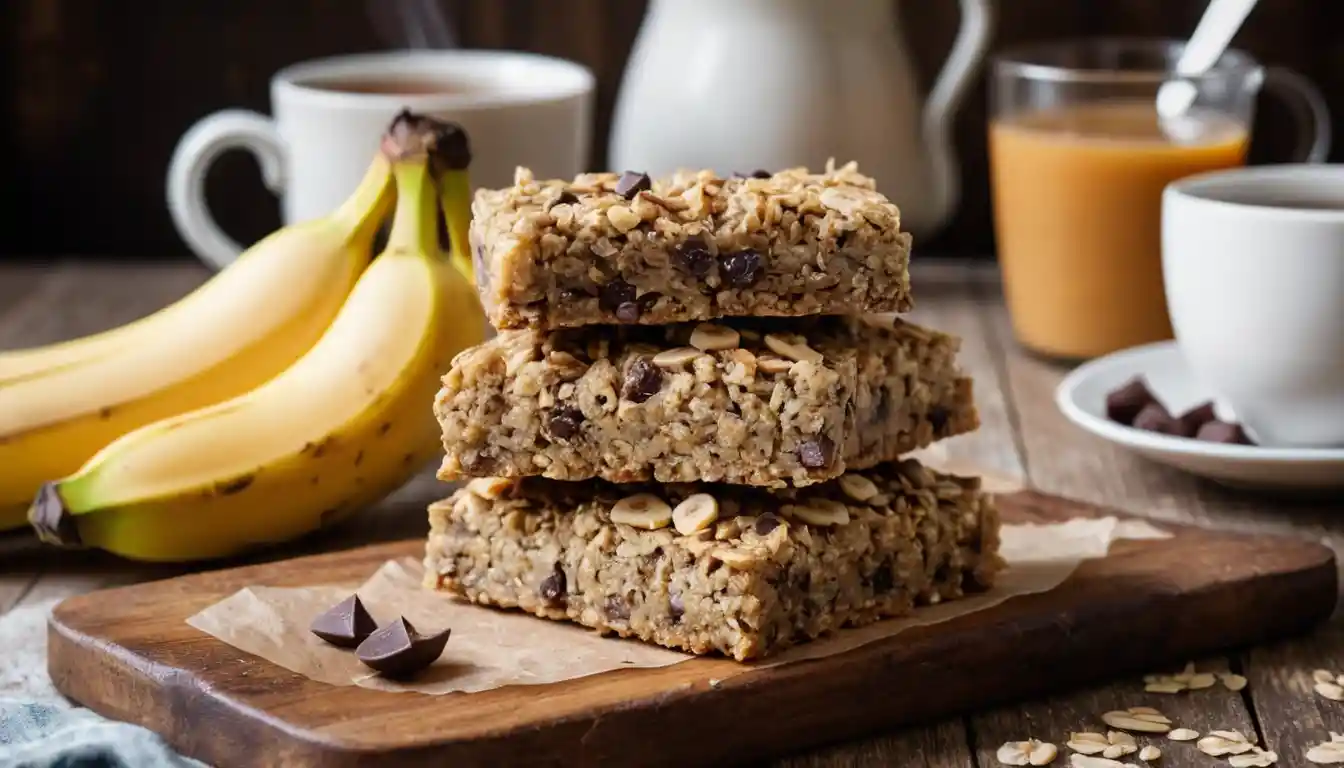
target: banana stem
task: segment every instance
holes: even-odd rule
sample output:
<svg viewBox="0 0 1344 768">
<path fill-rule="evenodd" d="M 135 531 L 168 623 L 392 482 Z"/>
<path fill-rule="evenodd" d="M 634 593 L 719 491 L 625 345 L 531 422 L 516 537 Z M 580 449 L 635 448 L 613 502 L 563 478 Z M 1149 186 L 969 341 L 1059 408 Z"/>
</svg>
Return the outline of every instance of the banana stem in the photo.
<svg viewBox="0 0 1344 768">
<path fill-rule="evenodd" d="M 359 185 L 332 215 L 333 220 L 344 222 L 352 234 L 351 239 L 372 239 L 378 228 L 386 218 L 391 206 L 393 194 L 392 164 L 382 152 L 375 155 Z"/>
<path fill-rule="evenodd" d="M 394 162 L 393 171 L 396 182 L 397 202 L 391 231 L 389 235 L 387 250 L 424 254 L 439 254 L 436 191 L 430 177 L 427 157 L 421 156 Z"/>
<path fill-rule="evenodd" d="M 469 284 L 475 284 L 473 261 L 470 254 L 469 233 L 469 225 L 471 216 L 470 203 L 471 190 L 469 174 L 467 168 L 446 170 L 441 176 L 439 182 L 439 199 L 450 237 L 450 258 L 453 265 Z"/>
</svg>

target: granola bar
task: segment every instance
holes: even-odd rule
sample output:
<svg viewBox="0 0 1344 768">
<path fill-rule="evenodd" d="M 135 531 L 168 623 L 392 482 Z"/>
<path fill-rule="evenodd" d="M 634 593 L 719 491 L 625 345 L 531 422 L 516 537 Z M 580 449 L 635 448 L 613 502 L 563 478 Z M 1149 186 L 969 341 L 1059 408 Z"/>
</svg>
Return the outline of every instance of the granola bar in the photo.
<svg viewBox="0 0 1344 768">
<path fill-rule="evenodd" d="M 832 316 L 792 319 L 734 318 L 715 323 L 656 326 L 592 326 L 554 331 L 506 331 L 455 358 L 434 404 L 447 452 L 438 476 L 448 481 L 470 476 L 537 476 L 572 481 L 599 478 L 615 482 L 724 482 L 765 486 L 806 485 L 897 457 L 942 438 L 971 431 L 979 425 L 970 381 L 954 361 L 960 340 L 886 315 L 859 318 Z"/>
<path fill-rule="evenodd" d="M 544 618 L 573 621 L 592 628 L 698 654 L 719 652 L 740 660 L 762 657 L 837 629 L 907 614 L 917 605 L 936 603 L 989 587 L 1000 567 L 998 514 L 991 497 L 979 489 L 979 480 L 936 473 L 907 459 L 806 488 L 773 490 L 713 484 L 615 485 L 599 481 L 564 483 L 533 478 L 521 481 L 478 479 L 429 510 L 431 529 L 426 551 L 426 586 L 479 604 L 523 610 Z"/>
<path fill-rule="evenodd" d="M 908 270 L 910 236 L 899 229 L 899 212 L 852 163 L 813 174 L 802 168 L 744 178 L 720 179 L 710 171 L 684 172 L 659 181 L 640 174 L 582 174 L 571 180 L 536 180 L 527 169 L 519 169 L 512 188 L 479 191 L 474 198 L 471 237 L 480 296 L 493 325 L 498 329 L 571 327 L 590 324 L 660 324 L 738 316 L 791 316 L 906 311 L 912 307 Z"/>
</svg>

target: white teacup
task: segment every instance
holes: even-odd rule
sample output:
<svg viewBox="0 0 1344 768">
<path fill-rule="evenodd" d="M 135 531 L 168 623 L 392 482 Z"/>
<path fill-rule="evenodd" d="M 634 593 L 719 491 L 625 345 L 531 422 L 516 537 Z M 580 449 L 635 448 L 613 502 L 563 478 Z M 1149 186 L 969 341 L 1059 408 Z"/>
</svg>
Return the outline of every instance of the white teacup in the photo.
<svg viewBox="0 0 1344 768">
<path fill-rule="evenodd" d="M 351 55 L 304 62 L 281 70 L 271 79 L 272 118 L 245 110 L 225 110 L 202 119 L 181 138 L 170 165 L 167 186 L 169 209 L 182 238 L 205 261 L 219 268 L 233 260 L 243 249 L 216 226 L 204 200 L 204 177 L 214 159 L 224 151 L 243 147 L 257 155 L 267 187 L 282 197 L 282 222 L 289 224 L 329 214 L 356 187 L 392 118 L 403 108 L 455 121 L 467 130 L 473 148 L 472 179 L 476 186 L 497 187 L 511 185 L 515 166 L 529 166 L 541 177 L 569 177 L 584 170 L 591 131 L 594 79 L 589 69 L 569 61 L 522 53 L 483 51 L 419 51 Z"/>
<path fill-rule="evenodd" d="M 1234 169 L 1193 176 L 1170 184 L 1163 193 L 1162 256 L 1167 304 L 1180 350 L 1201 383 L 1232 411 L 1255 441 L 1261 445 L 1316 447 L 1344 445 L 1344 165 L 1282 165 Z"/>
</svg>

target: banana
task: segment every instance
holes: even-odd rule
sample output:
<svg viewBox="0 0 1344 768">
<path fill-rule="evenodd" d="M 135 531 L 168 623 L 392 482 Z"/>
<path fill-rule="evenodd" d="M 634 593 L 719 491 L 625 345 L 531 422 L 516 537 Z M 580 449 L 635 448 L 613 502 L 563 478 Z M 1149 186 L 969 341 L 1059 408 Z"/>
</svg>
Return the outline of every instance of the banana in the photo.
<svg viewBox="0 0 1344 768">
<path fill-rule="evenodd" d="M 373 240 L 391 208 L 393 189 L 390 162 L 378 153 L 357 190 L 329 217 L 283 228 L 259 242 L 193 294 L 154 316 L 87 342 L 52 348 L 47 360 L 54 367 L 0 384 L 0 530 L 24 525 L 24 511 L 42 483 L 74 471 L 108 443 L 138 427 L 242 394 L 280 373 L 316 344 L 372 257 Z"/>
<path fill-rule="evenodd" d="M 483 316 L 473 290 L 438 247 L 438 200 L 426 157 L 439 142 L 467 141 L 458 128 L 404 113 L 395 120 L 383 141 L 392 160 L 398 199 L 387 247 L 363 274 L 330 327 L 314 347 L 288 370 L 248 394 L 136 430 L 104 448 L 74 475 L 43 487 L 30 511 L 30 520 L 44 541 L 100 548 L 133 560 L 182 562 L 216 558 L 291 539 L 340 519 L 393 491 L 438 453 L 440 437 L 430 406 L 451 356 L 484 338 Z"/>
</svg>

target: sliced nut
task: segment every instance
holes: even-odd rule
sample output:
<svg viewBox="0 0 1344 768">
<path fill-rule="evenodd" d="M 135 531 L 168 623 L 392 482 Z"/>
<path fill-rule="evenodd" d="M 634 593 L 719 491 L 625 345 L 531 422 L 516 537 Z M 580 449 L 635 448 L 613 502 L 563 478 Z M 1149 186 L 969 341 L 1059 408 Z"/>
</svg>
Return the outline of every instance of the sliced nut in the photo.
<svg viewBox="0 0 1344 768">
<path fill-rule="evenodd" d="M 665 368 L 676 368 L 684 365 L 702 354 L 700 350 L 693 347 L 679 347 L 660 352 L 653 356 L 652 361 L 654 365 Z"/>
<path fill-rule="evenodd" d="M 879 493 L 879 488 L 868 478 L 858 474 L 844 474 L 839 479 L 839 485 L 843 492 L 854 500 L 861 502 L 867 501 Z"/>
<path fill-rule="evenodd" d="M 1200 735 L 1197 731 L 1187 728 L 1178 728 L 1168 732 L 1168 738 L 1175 741 L 1189 741 L 1197 739 Z"/>
<path fill-rule="evenodd" d="M 1306 758 L 1313 763 L 1322 764 L 1344 764 L 1344 742 L 1334 738 L 1335 734 L 1331 733 L 1332 740 L 1312 746 L 1306 753 Z"/>
<path fill-rule="evenodd" d="M 1196 669 L 1193 662 L 1187 662 L 1182 671 L 1170 677 L 1179 682 L 1186 682 L 1196 675 Z"/>
<path fill-rule="evenodd" d="M 1328 670 L 1318 669 L 1312 672 L 1312 677 L 1315 682 L 1334 682 L 1336 679 L 1336 675 Z"/>
<path fill-rule="evenodd" d="M 1171 694 L 1177 694 L 1187 689 L 1187 684 L 1171 679 L 1165 679 L 1147 683 L 1144 688 L 1145 692 Z"/>
<path fill-rule="evenodd" d="M 464 515 L 470 517 L 478 517 L 484 515 L 488 512 L 488 506 L 485 500 L 473 493 L 468 492 L 459 496 L 453 504 L 453 513 L 459 515 Z"/>
<path fill-rule="evenodd" d="M 1163 714 L 1158 710 L 1151 707 L 1141 706 L 1129 707 L 1127 711 L 1133 714 L 1138 715 L 1160 716 Z M 1170 722 L 1169 720 L 1165 722 Z"/>
<path fill-rule="evenodd" d="M 487 477 L 483 478 L 476 478 L 465 484 L 468 491 L 484 499 L 491 500 L 499 499 L 515 486 L 516 480 L 508 478 Z"/>
<path fill-rule="evenodd" d="M 1243 735 L 1235 731 L 1211 731 L 1210 733 L 1197 741 L 1196 746 L 1202 752 L 1212 756 L 1235 755 L 1251 751 L 1254 747 Z"/>
<path fill-rule="evenodd" d="M 1108 758 L 1078 754 L 1073 754 L 1070 759 L 1072 768 L 1131 768 L 1127 764 Z"/>
<path fill-rule="evenodd" d="M 787 516 L 791 516 L 804 523 L 815 526 L 822 527 L 848 524 L 850 518 L 848 510 L 844 504 L 828 499 L 812 499 L 805 505 L 786 505 L 780 510 Z"/>
<path fill-rule="evenodd" d="M 1316 693 L 1327 699 L 1334 701 L 1344 701 L 1344 688 L 1335 682 L 1318 682 L 1313 686 Z"/>
<path fill-rule="evenodd" d="M 1111 745 L 1106 736 L 1100 733 L 1090 732 L 1073 732 L 1065 746 L 1076 752 L 1083 754 L 1096 754 L 1102 752 Z"/>
<path fill-rule="evenodd" d="M 1026 741 L 1004 743 L 996 752 L 996 757 L 1001 764 L 1015 766 L 1031 765 L 1036 766 L 1048 765 L 1057 756 L 1057 748 L 1052 744 L 1031 739 Z"/>
<path fill-rule="evenodd" d="M 615 503 L 610 512 L 610 521 L 648 530 L 656 530 L 667 526 L 672 520 L 672 509 L 666 502 L 652 494 L 642 493 L 623 498 Z"/>
<path fill-rule="evenodd" d="M 692 347 L 705 351 L 730 349 L 737 348 L 740 344 L 740 335 L 736 330 L 726 326 L 707 323 L 701 323 L 695 327 L 690 337 L 690 343 Z"/>
<path fill-rule="evenodd" d="M 639 226 L 642 220 L 640 216 L 633 212 L 630 207 L 618 204 L 610 207 L 606 211 L 608 219 L 614 228 L 619 232 L 624 234 Z"/>
<path fill-rule="evenodd" d="M 1251 753 L 1233 755 L 1227 760 L 1233 768 L 1265 768 L 1277 761 L 1277 753 L 1256 748 Z"/>
<path fill-rule="evenodd" d="M 1158 722 L 1148 718 L 1159 717 L 1144 712 L 1136 713 L 1132 710 L 1125 710 L 1121 711 L 1112 711 L 1104 713 L 1101 718 L 1107 725 L 1120 730 L 1156 733 L 1165 733 L 1170 730 L 1169 722 Z"/>
<path fill-rule="evenodd" d="M 1120 750 L 1118 754 L 1123 755 L 1130 754 L 1137 751 L 1138 747 L 1137 743 L 1133 736 L 1128 733 L 1120 731 L 1109 731 L 1106 736 L 1109 745 Z"/>
<path fill-rule="evenodd" d="M 1153 723 L 1158 723 L 1167 725 L 1171 725 L 1171 720 L 1163 715 L 1155 711 L 1141 711 L 1147 708 L 1138 708 L 1136 707 L 1129 710 L 1135 718 Z"/>
<path fill-rule="evenodd" d="M 1160 759 L 1162 754 L 1160 749 L 1157 746 L 1149 745 L 1144 747 L 1140 750 L 1138 755 L 1140 759 L 1146 762 L 1152 762 Z"/>
<path fill-rule="evenodd" d="M 1244 676 L 1232 673 L 1222 673 L 1219 676 L 1223 685 L 1229 690 L 1234 691 L 1240 691 L 1247 687 L 1248 681 Z"/>
<path fill-rule="evenodd" d="M 708 528 L 717 520 L 719 511 L 718 504 L 715 498 L 709 494 L 703 493 L 698 493 L 689 496 L 678 504 L 672 511 L 672 523 L 678 533 L 689 535 Z"/>
<path fill-rule="evenodd" d="M 1102 751 L 1102 756 L 1109 759 L 1113 759 L 1118 758 L 1126 754 L 1125 749 L 1120 745 L 1109 745 Z"/>
<path fill-rule="evenodd" d="M 764 338 L 766 347 L 780 356 L 795 361 L 820 362 L 824 359 L 822 354 L 808 346 L 805 339 L 800 336 L 786 336 L 779 334 L 767 334 Z"/>
<path fill-rule="evenodd" d="M 772 374 L 777 374 L 786 373 L 792 368 L 793 362 L 782 358 L 771 355 L 765 355 L 757 357 L 757 366 L 759 370 Z"/>
<path fill-rule="evenodd" d="M 742 570 L 751 568 L 758 562 L 757 558 L 747 551 L 720 547 L 711 552 L 712 556 L 730 567 Z"/>
<path fill-rule="evenodd" d="M 1212 673 L 1200 673 L 1190 676 L 1185 682 L 1186 687 L 1192 690 L 1198 690 L 1208 688 L 1214 686 L 1217 681 L 1216 675 Z"/>
</svg>

